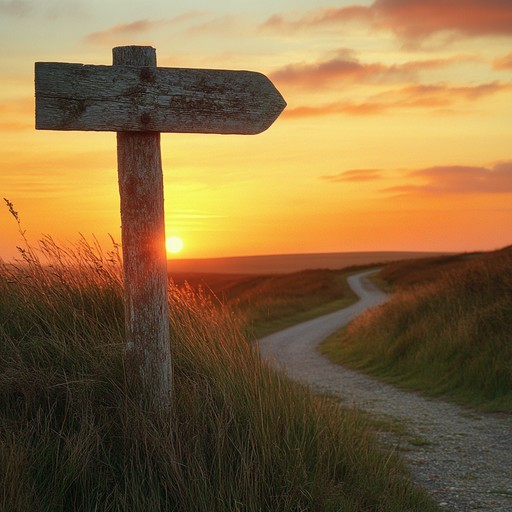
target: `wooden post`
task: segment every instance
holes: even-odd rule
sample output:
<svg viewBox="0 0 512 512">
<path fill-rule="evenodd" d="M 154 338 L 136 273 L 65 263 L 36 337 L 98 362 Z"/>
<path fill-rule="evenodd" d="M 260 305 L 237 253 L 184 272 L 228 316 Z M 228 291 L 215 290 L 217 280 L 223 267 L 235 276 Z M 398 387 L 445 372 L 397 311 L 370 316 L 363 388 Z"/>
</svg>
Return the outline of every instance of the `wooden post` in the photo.
<svg viewBox="0 0 512 512">
<path fill-rule="evenodd" d="M 119 187 L 121 203 L 121 214 L 126 326 L 128 358 L 135 364 L 129 366 L 138 370 L 145 397 L 150 399 L 157 408 L 166 408 L 170 406 L 172 376 L 169 331 L 167 265 L 165 247 L 164 194 L 159 132 L 135 132 L 117 132 L 117 148 Z M 151 47 L 128 46 L 113 48 L 113 64 L 146 67 L 156 67 L 156 50 Z M 146 75 L 141 70 L 141 81 Z"/>
<path fill-rule="evenodd" d="M 170 351 L 165 242 L 163 180 L 160 147 L 160 132 L 182 133 L 257 134 L 267 129 L 287 106 L 283 97 L 266 76 L 252 71 L 239 71 L 156 67 L 156 50 L 151 47 L 126 46 L 113 49 L 113 66 L 104 66 L 48 62 L 35 62 L 36 129 L 47 130 L 116 131 L 121 212 L 127 343 L 127 353 L 133 379 L 141 385 L 143 396 L 160 410 L 170 406 L 172 376 Z"/>
</svg>

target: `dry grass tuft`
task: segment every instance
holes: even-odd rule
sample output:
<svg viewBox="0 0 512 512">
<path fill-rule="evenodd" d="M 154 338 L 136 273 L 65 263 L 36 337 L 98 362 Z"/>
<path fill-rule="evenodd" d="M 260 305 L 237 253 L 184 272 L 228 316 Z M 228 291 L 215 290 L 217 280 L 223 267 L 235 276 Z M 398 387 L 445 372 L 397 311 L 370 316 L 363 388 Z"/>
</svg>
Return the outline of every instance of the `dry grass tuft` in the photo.
<svg viewBox="0 0 512 512">
<path fill-rule="evenodd" d="M 390 382 L 420 390 L 429 394 L 446 396 L 461 403 L 496 411 L 512 411 L 512 250 L 509 248 L 496 252 L 468 257 L 420 263 L 416 266 L 417 273 L 411 271 L 411 262 L 381 272 L 381 277 L 392 277 L 393 282 L 402 284 L 388 303 L 368 312 L 350 325 L 344 332 L 333 337 L 324 344 L 324 350 L 337 361 L 365 370 Z M 405 277 L 399 277 L 401 267 Z"/>
<path fill-rule="evenodd" d="M 348 272 L 323 269 L 315 269 L 286 274 L 237 276 L 213 274 L 183 275 L 174 276 L 175 283 L 181 284 L 185 282 L 211 296 L 243 317 L 250 333 L 256 337 L 260 337 L 308 319 L 343 308 L 357 299 L 345 280 Z"/>
</svg>

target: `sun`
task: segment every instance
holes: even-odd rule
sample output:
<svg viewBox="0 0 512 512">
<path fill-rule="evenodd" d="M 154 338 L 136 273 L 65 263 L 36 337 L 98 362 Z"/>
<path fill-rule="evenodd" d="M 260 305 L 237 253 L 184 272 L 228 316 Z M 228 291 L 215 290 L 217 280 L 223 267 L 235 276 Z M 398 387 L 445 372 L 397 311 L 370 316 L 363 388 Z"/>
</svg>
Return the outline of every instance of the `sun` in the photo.
<svg viewBox="0 0 512 512">
<path fill-rule="evenodd" d="M 176 236 L 171 236 L 166 239 L 166 249 L 168 253 L 173 254 L 178 254 L 183 248 L 183 244 L 184 246 L 182 239 Z"/>
</svg>

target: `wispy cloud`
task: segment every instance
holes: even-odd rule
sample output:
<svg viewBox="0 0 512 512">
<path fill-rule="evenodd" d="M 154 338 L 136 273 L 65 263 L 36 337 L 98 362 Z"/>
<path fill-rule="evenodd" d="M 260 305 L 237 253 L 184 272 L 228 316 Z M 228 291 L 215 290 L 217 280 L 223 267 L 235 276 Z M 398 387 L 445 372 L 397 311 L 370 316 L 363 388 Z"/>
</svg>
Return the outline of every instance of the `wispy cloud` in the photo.
<svg viewBox="0 0 512 512">
<path fill-rule="evenodd" d="M 420 84 L 412 85 L 393 91 L 382 93 L 374 98 L 385 102 L 389 105 L 394 107 L 409 108 L 429 108 L 436 107 L 440 108 L 449 107 L 461 102 L 474 101 L 503 92 L 507 92 L 512 91 L 512 83 L 509 82 L 505 83 L 496 81 L 481 84 L 457 86 L 445 84 Z"/>
<path fill-rule="evenodd" d="M 352 170 L 348 170 L 332 175 L 327 175 L 321 176 L 321 179 L 332 183 L 353 182 L 364 182 L 380 180 L 383 176 L 383 171 L 378 169 L 354 169 Z"/>
<path fill-rule="evenodd" d="M 273 15 L 260 28 L 279 32 L 327 26 L 343 26 L 350 22 L 356 21 L 368 23 L 374 28 L 391 30 L 401 38 L 411 41 L 418 40 L 439 33 L 456 33 L 467 36 L 498 35 L 512 36 L 512 3 L 506 0 L 429 0 L 376 0 L 369 6 L 352 6 L 314 10 L 299 18 L 283 15 Z"/>
<path fill-rule="evenodd" d="M 432 195 L 439 196 L 444 195 L 477 194 L 512 194 L 512 161 L 505 161 L 489 167 L 459 166 L 436 166 L 408 172 L 407 178 L 421 183 L 414 183 L 385 188 L 383 192 L 401 195 Z"/>
<path fill-rule="evenodd" d="M 512 53 L 509 54 L 504 56 L 493 61 L 493 68 L 499 70 L 512 70 Z"/>
<path fill-rule="evenodd" d="M 94 44 L 110 44 L 118 42 L 119 40 L 148 34 L 155 30 L 167 25 L 185 23 L 203 16 L 203 11 L 192 10 L 172 18 L 167 18 L 156 20 L 144 19 L 136 20 L 132 22 L 115 25 L 103 30 L 91 33 L 84 38 L 86 42 Z"/>
<path fill-rule="evenodd" d="M 21 17 L 28 15 L 32 10 L 32 2 L 24 0 L 0 0 L 0 13 L 5 15 Z"/>
<path fill-rule="evenodd" d="M 231 34 L 232 32 L 240 27 L 241 21 L 234 16 L 230 15 L 215 18 L 192 26 L 187 30 L 188 34 L 194 35 L 196 36 L 206 34 Z"/>
<path fill-rule="evenodd" d="M 87 10 L 86 4 L 81 0 L 47 0 L 43 1 L 27 0 L 0 0 L 0 14 L 10 16 L 21 18 L 31 16 L 36 16 L 43 17 L 47 19 L 57 19 L 65 17 L 70 18 L 83 17 Z"/>
<path fill-rule="evenodd" d="M 283 31 L 292 31 L 301 29 L 326 25 L 334 25 L 354 21 L 370 22 L 374 18 L 370 7 L 362 6 L 358 6 L 354 5 L 341 8 L 332 8 L 332 7 L 315 10 L 308 13 L 304 16 L 299 18 L 293 18 L 280 14 L 273 15 L 260 26 L 261 30 L 268 30 L 280 32 Z"/>
<path fill-rule="evenodd" d="M 110 44 L 114 43 L 120 39 L 146 34 L 169 23 L 169 20 L 154 20 L 142 19 L 127 23 L 115 25 L 104 30 L 91 33 L 84 38 L 86 42 L 94 44 Z"/>
<path fill-rule="evenodd" d="M 299 63 L 291 64 L 275 70 L 270 73 L 270 79 L 281 85 L 289 85 L 316 90 L 321 86 L 346 82 L 354 83 L 369 82 L 409 81 L 417 79 L 417 75 L 422 71 L 436 69 L 467 61 L 474 61 L 475 57 L 468 55 L 458 55 L 448 58 L 443 58 L 411 61 L 399 64 L 387 65 L 379 62 L 365 63 L 356 58 L 350 50 L 340 50 L 336 57 L 311 63 Z"/>
<path fill-rule="evenodd" d="M 314 117 L 333 115 L 374 115 L 401 109 L 425 109 L 430 111 L 441 110 L 445 111 L 502 92 L 512 91 L 512 83 L 503 83 L 497 81 L 473 86 L 451 86 L 444 84 L 422 85 L 413 85 L 394 90 L 390 90 L 374 96 L 360 102 L 342 101 L 318 105 L 301 105 L 295 106 L 291 105 L 283 112 L 282 117 L 287 118 Z"/>
<path fill-rule="evenodd" d="M 358 103 L 347 101 L 342 101 L 319 105 L 301 105 L 294 107 L 289 105 L 281 115 L 282 118 L 291 119 L 313 117 L 321 117 L 335 115 L 353 115 L 357 116 L 364 115 L 377 115 L 389 110 L 388 106 L 382 103 L 378 103 L 369 101 Z"/>
<path fill-rule="evenodd" d="M 488 167 L 460 165 L 443 165 L 405 171 L 404 170 L 402 180 L 405 184 L 382 188 L 381 192 L 387 195 L 402 196 L 437 196 L 483 194 L 512 194 L 512 161 L 503 161 Z M 335 174 L 321 176 L 320 179 L 332 183 L 378 182 L 385 178 L 386 171 L 379 169 L 350 169 Z"/>
<path fill-rule="evenodd" d="M 190 10 L 174 17 L 169 20 L 170 23 L 184 23 L 201 17 L 205 15 L 205 12 L 201 10 Z"/>
<path fill-rule="evenodd" d="M 347 54 L 327 60 L 314 63 L 296 63 L 285 66 L 270 73 L 270 79 L 281 85 L 290 85 L 315 89 L 326 84 L 334 81 L 357 82 L 364 81 L 370 77 L 382 74 L 385 70 L 385 66 L 378 63 L 363 63 Z"/>
<path fill-rule="evenodd" d="M 455 32 L 468 36 L 495 35 L 505 35 L 512 36 L 512 3 L 507 0 L 451 0 L 447 2 L 443 0 L 376 0 L 370 8 L 374 14 L 374 24 L 391 29 L 400 36 L 413 40 L 441 32 Z"/>
</svg>

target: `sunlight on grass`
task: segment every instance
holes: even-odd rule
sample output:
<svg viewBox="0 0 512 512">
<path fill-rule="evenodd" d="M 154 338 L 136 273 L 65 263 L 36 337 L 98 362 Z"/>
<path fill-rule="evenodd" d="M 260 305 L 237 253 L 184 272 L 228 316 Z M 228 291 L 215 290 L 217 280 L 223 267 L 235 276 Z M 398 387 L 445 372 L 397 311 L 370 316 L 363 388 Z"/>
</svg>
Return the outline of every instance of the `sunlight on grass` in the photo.
<svg viewBox="0 0 512 512">
<path fill-rule="evenodd" d="M 116 248 L 106 253 L 82 239 L 75 247 L 62 248 L 47 236 L 36 248 L 24 247 L 19 262 L 0 266 L 0 509 L 12 511 L 36 510 L 45 512 L 90 511 L 288 511 L 437 511 L 428 498 L 409 482 L 398 457 L 379 448 L 369 423 L 358 411 L 341 408 L 268 368 L 243 333 L 243 325 L 230 309 L 213 305 L 208 297 L 189 288 L 169 287 L 174 377 L 173 408 L 165 413 L 150 412 L 136 399 L 126 374 L 120 268 Z"/>
<path fill-rule="evenodd" d="M 320 349 L 334 361 L 364 370 L 390 383 L 422 391 L 427 394 L 445 396 L 460 403 L 492 411 L 512 411 L 512 345 L 509 340 L 512 329 L 512 250 L 508 248 L 492 253 L 479 255 L 452 257 L 429 261 L 405 262 L 383 270 L 379 276 L 401 285 L 389 302 L 360 316 L 346 329 L 325 341 Z"/>
<path fill-rule="evenodd" d="M 356 301 L 357 297 L 348 285 L 346 278 L 351 273 L 347 270 L 312 269 L 286 274 L 254 275 L 236 276 L 213 274 L 203 274 L 198 277 L 184 275 L 180 275 L 179 283 L 188 282 L 196 289 L 203 291 L 230 308 L 243 318 L 250 335 L 259 338 L 298 323 L 344 308 Z"/>
</svg>

